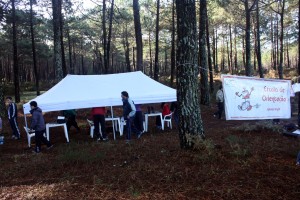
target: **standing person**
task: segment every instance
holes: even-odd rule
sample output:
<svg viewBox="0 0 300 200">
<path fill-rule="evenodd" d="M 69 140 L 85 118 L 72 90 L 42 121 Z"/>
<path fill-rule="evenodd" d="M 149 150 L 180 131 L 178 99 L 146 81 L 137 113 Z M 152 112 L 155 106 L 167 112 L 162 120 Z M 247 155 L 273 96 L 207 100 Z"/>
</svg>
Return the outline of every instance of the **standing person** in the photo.
<svg viewBox="0 0 300 200">
<path fill-rule="evenodd" d="M 94 132 L 94 136 L 98 137 L 97 138 L 97 141 L 104 140 L 102 141 L 107 141 L 108 139 L 106 132 L 105 121 L 105 117 L 106 111 L 105 107 L 94 107 L 93 109 L 92 107 L 91 113 L 93 117 L 94 126 L 95 126 Z M 100 133 L 99 124 L 100 122 L 101 128 L 102 136 Z"/>
<path fill-rule="evenodd" d="M 42 142 L 47 145 L 47 149 L 49 149 L 54 146 L 45 138 L 43 134 L 45 133 L 45 122 L 42 113 L 42 111 L 38 106 L 36 101 L 31 101 L 30 104 L 31 109 L 30 112 L 32 115 L 31 123 L 30 128 L 35 131 L 35 140 L 36 146 L 34 152 L 36 153 L 40 153 L 41 149 L 41 142 Z"/>
<path fill-rule="evenodd" d="M 137 133 L 137 137 L 140 138 L 141 134 L 140 130 L 139 132 L 135 127 L 132 127 L 132 126 L 136 112 L 136 110 L 135 106 L 133 102 L 129 97 L 129 95 L 126 91 L 122 91 L 124 92 L 121 92 L 121 96 L 123 103 L 123 114 L 124 120 L 126 120 L 127 133 L 126 138 L 126 143 L 130 143 L 129 142 L 131 139 L 131 132 L 133 128 L 133 131 Z"/>
<path fill-rule="evenodd" d="M 76 111 L 73 109 L 69 110 L 65 110 L 64 109 L 63 114 L 67 119 L 67 127 L 68 133 L 71 127 L 72 126 L 73 126 L 78 130 L 76 131 L 80 131 L 80 127 L 79 129 L 77 122 L 76 121 Z"/>
<path fill-rule="evenodd" d="M 12 138 L 15 139 L 20 139 L 20 132 L 18 127 L 17 118 L 18 113 L 17 112 L 17 105 L 12 101 L 12 97 L 6 97 L 6 103 L 5 103 L 8 108 L 8 116 L 9 122 L 13 132 Z"/>
<path fill-rule="evenodd" d="M 134 121 L 134 125 L 138 131 L 142 133 L 143 131 L 144 133 L 143 121 L 144 121 L 143 119 L 143 115 L 141 107 L 141 104 L 135 104 L 136 111 Z"/>
<path fill-rule="evenodd" d="M 220 85 L 219 89 L 216 94 L 216 100 L 218 108 L 218 111 L 214 113 L 214 117 L 218 117 L 218 119 L 221 119 L 224 109 L 224 97 L 222 85 Z"/>
</svg>

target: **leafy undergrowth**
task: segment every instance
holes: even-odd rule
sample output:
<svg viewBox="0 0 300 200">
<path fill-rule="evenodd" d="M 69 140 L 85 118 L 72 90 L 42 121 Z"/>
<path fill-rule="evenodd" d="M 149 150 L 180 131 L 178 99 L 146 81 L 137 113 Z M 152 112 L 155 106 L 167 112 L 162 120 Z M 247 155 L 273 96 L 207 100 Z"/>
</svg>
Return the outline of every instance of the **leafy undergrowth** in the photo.
<svg viewBox="0 0 300 200">
<path fill-rule="evenodd" d="M 85 121 L 85 117 L 80 117 L 79 121 L 82 129 L 80 134 L 73 129 L 69 132 L 70 143 L 66 143 L 63 132 L 59 127 L 51 129 L 51 140 L 55 147 L 48 151 L 44 148 L 42 153 L 37 155 L 32 153 L 32 149 L 26 147 L 25 133 L 23 131 L 21 141 L 9 140 L 9 133 L 5 131 L 5 144 L 0 146 L 0 164 L 1 168 L 0 179 L 0 199 L 157 199 L 298 199 L 300 192 L 300 168 L 295 165 L 295 160 L 299 147 L 299 140 L 281 135 L 274 129 L 251 122 L 229 121 L 214 119 L 211 114 L 213 110 L 209 108 L 202 108 L 202 112 L 207 140 L 195 144 L 195 150 L 180 150 L 177 129 L 161 131 L 153 128 L 139 140 L 134 138 L 130 144 L 125 143 L 124 137 L 118 137 L 114 142 L 112 133 L 109 133 L 110 142 L 97 142 L 89 137 L 89 131 Z M 47 116 L 47 120 L 51 120 L 53 116 Z M 155 120 L 151 119 L 150 124 L 154 124 Z M 246 127 L 248 131 L 243 131 Z M 5 122 L 5 126 L 9 125 Z"/>
</svg>

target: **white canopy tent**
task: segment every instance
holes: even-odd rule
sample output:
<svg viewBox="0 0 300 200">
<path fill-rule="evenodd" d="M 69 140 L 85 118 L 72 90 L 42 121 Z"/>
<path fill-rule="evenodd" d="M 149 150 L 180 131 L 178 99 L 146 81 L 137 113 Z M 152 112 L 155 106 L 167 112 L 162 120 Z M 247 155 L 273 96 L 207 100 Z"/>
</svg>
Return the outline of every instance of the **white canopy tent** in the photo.
<svg viewBox="0 0 300 200">
<path fill-rule="evenodd" d="M 139 71 L 137 72 L 121 73 L 117 74 L 101 75 L 68 75 L 48 91 L 41 95 L 31 100 L 23 106 L 24 113 L 25 115 L 30 113 L 30 107 L 29 102 L 32 101 L 36 101 L 38 105 L 44 112 L 64 110 L 107 106 L 118 106 L 122 105 L 121 96 L 121 91 L 126 91 L 129 93 L 129 97 L 133 100 L 135 104 L 140 104 L 164 102 L 171 102 L 176 101 L 176 90 L 155 81 Z"/>
</svg>

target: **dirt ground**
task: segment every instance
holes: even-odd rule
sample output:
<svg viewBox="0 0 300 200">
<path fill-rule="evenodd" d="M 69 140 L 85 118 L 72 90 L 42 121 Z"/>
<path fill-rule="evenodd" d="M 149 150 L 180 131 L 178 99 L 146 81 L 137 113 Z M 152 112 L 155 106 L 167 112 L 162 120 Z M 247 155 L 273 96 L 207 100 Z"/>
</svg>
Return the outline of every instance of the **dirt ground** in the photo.
<svg viewBox="0 0 300 200">
<path fill-rule="evenodd" d="M 89 130 L 86 120 L 86 114 L 80 114 L 78 118 L 81 129 L 81 133 L 72 128 L 69 134 L 70 143 L 66 143 L 62 128 L 54 128 L 50 130 L 51 141 L 55 146 L 50 150 L 42 149 L 43 153 L 35 154 L 27 146 L 27 141 L 23 130 L 21 140 L 10 140 L 10 129 L 4 130 L 5 142 L 0 147 L 0 199 L 117 199 L 235 199 L 299 199 L 300 193 L 300 167 L 295 165 L 296 156 L 300 148 L 299 139 L 285 136 L 272 129 L 255 128 L 255 122 L 216 120 L 212 115 L 214 108 L 202 107 L 202 113 L 207 141 L 197 144 L 195 150 L 180 150 L 178 133 L 175 126 L 172 130 L 168 128 L 163 131 L 154 128 L 154 119 L 151 118 L 149 132 L 144 134 L 139 140 L 134 136 L 131 144 L 125 144 L 125 138 L 118 135 L 117 140 L 113 140 L 113 134 L 109 132 L 109 142 L 97 142 L 89 137 Z M 45 116 L 48 122 L 55 118 L 56 112 Z M 23 128 L 24 121 L 21 117 L 19 127 Z M 4 127 L 8 125 L 5 119 Z"/>
</svg>

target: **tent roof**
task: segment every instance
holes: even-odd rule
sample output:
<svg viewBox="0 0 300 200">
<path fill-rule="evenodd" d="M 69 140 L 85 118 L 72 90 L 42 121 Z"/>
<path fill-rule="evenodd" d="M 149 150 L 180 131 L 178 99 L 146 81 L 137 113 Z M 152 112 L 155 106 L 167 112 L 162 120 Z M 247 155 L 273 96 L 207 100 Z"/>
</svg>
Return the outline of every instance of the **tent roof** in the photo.
<svg viewBox="0 0 300 200">
<path fill-rule="evenodd" d="M 121 91 L 126 91 L 129 93 L 129 97 L 137 104 L 155 103 L 162 102 L 169 102 L 176 101 L 176 90 L 166 86 L 150 78 L 141 72 L 137 72 L 121 73 L 117 74 L 101 75 L 68 75 L 62 80 L 49 90 L 43 94 L 31 100 L 32 101 L 36 101 L 43 112 L 56 111 L 70 109 L 75 109 L 96 107 L 103 106 L 118 106 L 122 105 L 121 96 Z M 24 114 L 28 114 L 30 110 L 29 102 L 23 105 Z"/>
</svg>

